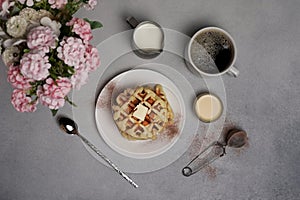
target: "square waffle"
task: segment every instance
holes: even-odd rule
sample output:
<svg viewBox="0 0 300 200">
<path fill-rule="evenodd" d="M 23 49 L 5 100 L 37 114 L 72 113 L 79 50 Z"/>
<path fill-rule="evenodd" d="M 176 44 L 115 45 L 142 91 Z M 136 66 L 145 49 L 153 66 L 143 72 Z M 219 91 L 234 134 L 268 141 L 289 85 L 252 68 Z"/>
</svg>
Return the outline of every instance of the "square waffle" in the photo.
<svg viewBox="0 0 300 200">
<path fill-rule="evenodd" d="M 135 89 L 128 88 L 118 95 L 116 99 L 116 103 L 112 106 L 113 114 L 113 118 L 118 128 L 123 136 L 129 140 L 143 140 L 150 139 L 154 140 L 158 137 L 156 136 L 161 133 L 167 125 L 173 123 L 174 115 L 170 105 L 163 90 L 161 85 L 155 85 L 154 89 L 148 87 L 144 87 L 140 86 Z"/>
</svg>

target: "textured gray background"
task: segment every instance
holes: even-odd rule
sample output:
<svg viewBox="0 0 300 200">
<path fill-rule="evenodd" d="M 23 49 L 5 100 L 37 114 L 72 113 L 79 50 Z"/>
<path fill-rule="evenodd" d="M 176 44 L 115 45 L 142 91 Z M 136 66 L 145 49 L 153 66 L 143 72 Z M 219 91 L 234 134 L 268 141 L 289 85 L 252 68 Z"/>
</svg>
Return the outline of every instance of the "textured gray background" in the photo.
<svg viewBox="0 0 300 200">
<path fill-rule="evenodd" d="M 300 0 L 225 0 L 221 1 L 213 0 L 166 0 L 162 1 L 132 0 L 102 0 L 95 11 L 88 13 L 82 10 L 78 15 L 100 20 L 104 25 L 104 29 L 95 31 L 94 43 L 97 44 L 112 35 L 128 29 L 128 25 L 124 22 L 124 18 L 129 15 L 158 22 L 161 26 L 190 35 L 202 26 L 213 25 L 222 27 L 229 31 L 235 39 L 238 49 L 237 65 L 241 73 L 237 79 L 227 76 L 223 77 L 227 95 L 227 119 L 247 131 L 250 139 L 250 145 L 241 152 L 229 150 L 228 155 L 212 164 L 216 174 L 215 178 L 206 170 L 187 179 L 180 174 L 180 168 L 184 166 L 186 158 L 182 157 L 170 166 L 152 173 L 131 175 L 141 186 L 138 190 L 134 189 L 110 169 L 96 161 L 85 149 L 78 139 L 68 137 L 60 133 L 47 109 L 41 107 L 33 114 L 17 113 L 10 104 L 11 87 L 6 82 L 6 69 L 1 65 L 0 80 L 0 135 L 0 199 L 46 199 L 70 199 L 74 200 L 93 199 L 133 199 L 179 199 L 299 199 L 300 189 L 300 176 L 299 172 L 300 160 L 300 100 L 300 38 Z M 71 108 L 67 105 L 60 113 L 71 113 Z M 193 86 L 197 85 L 197 76 L 191 79 Z"/>
</svg>

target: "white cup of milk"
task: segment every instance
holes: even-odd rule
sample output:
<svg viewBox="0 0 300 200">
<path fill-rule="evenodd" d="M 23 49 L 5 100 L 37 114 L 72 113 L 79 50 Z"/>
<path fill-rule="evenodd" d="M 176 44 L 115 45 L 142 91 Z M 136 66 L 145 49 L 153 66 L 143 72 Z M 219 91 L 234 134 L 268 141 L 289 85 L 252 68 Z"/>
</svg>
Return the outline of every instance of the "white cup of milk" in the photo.
<svg viewBox="0 0 300 200">
<path fill-rule="evenodd" d="M 127 22 L 132 26 L 130 27 L 134 28 L 132 39 L 132 43 L 133 51 L 139 56 L 143 58 L 153 58 L 157 56 L 163 51 L 164 43 L 164 33 L 160 25 L 156 23 L 151 21 L 147 21 L 139 22 L 134 18 L 133 17 L 129 17 L 128 19 L 127 17 Z"/>
</svg>

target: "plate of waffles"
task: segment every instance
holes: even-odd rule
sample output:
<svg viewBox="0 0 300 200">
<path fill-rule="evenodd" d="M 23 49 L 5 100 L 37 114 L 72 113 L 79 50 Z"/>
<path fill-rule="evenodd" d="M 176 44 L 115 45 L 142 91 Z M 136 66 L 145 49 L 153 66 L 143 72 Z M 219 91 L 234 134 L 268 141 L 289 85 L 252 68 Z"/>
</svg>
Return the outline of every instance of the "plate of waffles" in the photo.
<svg viewBox="0 0 300 200">
<path fill-rule="evenodd" d="M 158 156 L 166 152 L 177 142 L 181 135 L 186 116 L 184 101 L 180 91 L 174 83 L 169 78 L 158 72 L 148 69 L 133 69 L 119 74 L 108 81 L 101 91 L 98 97 L 95 110 L 95 118 L 98 131 L 105 143 L 112 149 L 121 155 L 136 159 L 146 159 Z"/>
</svg>

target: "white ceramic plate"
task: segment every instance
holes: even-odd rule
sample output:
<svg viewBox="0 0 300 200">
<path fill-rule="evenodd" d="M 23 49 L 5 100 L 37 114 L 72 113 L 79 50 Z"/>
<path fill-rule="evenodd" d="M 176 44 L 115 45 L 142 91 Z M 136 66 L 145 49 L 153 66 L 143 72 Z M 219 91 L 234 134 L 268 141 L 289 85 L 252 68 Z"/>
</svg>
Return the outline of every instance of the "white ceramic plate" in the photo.
<svg viewBox="0 0 300 200">
<path fill-rule="evenodd" d="M 186 119 L 184 102 L 180 92 L 173 82 L 165 76 L 158 72 L 147 69 L 134 69 L 122 73 L 116 76 L 108 82 L 99 94 L 95 110 L 96 125 L 101 136 L 108 146 L 117 152 L 125 156 L 138 159 L 144 159 L 157 156 L 163 153 L 172 147 L 176 142 L 181 134 L 185 117 Z M 128 88 L 135 88 L 138 86 L 148 86 L 153 87 L 157 84 L 162 85 L 175 117 L 173 126 L 169 127 L 155 140 L 145 140 L 129 141 L 121 135 L 112 117 L 111 100 L 114 100 L 118 94 Z"/>
</svg>

